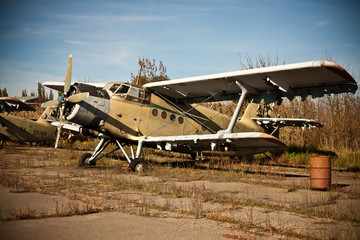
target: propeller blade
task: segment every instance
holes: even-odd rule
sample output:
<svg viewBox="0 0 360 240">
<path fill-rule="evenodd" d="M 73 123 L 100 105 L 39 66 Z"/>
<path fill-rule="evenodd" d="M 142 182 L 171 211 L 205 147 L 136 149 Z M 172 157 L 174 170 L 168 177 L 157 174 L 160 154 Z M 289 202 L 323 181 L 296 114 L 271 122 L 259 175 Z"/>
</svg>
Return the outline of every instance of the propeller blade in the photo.
<svg viewBox="0 0 360 240">
<path fill-rule="evenodd" d="M 74 103 L 77 103 L 82 101 L 89 97 L 89 92 L 83 92 L 85 93 L 80 93 L 72 95 L 67 98 L 67 101 Z"/>
<path fill-rule="evenodd" d="M 62 125 L 63 113 L 64 108 L 60 108 L 60 117 L 59 121 L 60 123 L 58 127 L 56 140 L 55 144 L 55 148 L 57 148 L 60 136 L 61 129 Z"/>
<path fill-rule="evenodd" d="M 45 108 L 46 107 L 57 106 L 59 105 L 59 101 L 57 100 L 52 100 L 42 103 L 41 107 Z"/>
<path fill-rule="evenodd" d="M 64 89 L 64 93 L 67 93 L 70 89 L 71 85 L 72 71 L 72 54 L 70 54 L 68 63 L 66 75 L 65 80 Z"/>
</svg>

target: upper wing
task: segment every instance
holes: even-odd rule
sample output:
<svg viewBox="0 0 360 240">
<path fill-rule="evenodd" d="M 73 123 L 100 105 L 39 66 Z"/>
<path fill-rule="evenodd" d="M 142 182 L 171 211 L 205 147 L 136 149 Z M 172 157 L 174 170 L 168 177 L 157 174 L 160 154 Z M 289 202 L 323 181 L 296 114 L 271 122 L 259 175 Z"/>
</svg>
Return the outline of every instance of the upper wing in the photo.
<svg viewBox="0 0 360 240">
<path fill-rule="evenodd" d="M 44 81 L 43 86 L 45 86 L 57 91 L 62 92 L 64 91 L 64 82 L 45 82 Z M 85 84 L 93 86 L 97 88 L 103 89 L 102 88 L 107 84 L 105 83 L 83 83 Z"/>
<path fill-rule="evenodd" d="M 260 102 L 263 98 L 267 104 L 277 100 L 281 97 L 286 97 L 291 100 L 296 96 L 301 96 L 304 98 L 309 95 L 316 97 L 322 96 L 326 93 L 330 93 L 355 92 L 358 87 L 356 82 L 351 75 L 346 72 L 341 66 L 335 63 L 326 61 L 313 61 L 308 62 L 276 66 L 245 70 L 193 77 L 188 78 L 163 81 L 145 84 L 144 87 L 167 98 L 177 101 L 182 100 L 190 103 L 195 102 L 208 102 L 238 99 L 240 91 L 236 81 L 247 88 L 249 95 L 256 102 Z"/>
<path fill-rule="evenodd" d="M 11 97 L 0 97 L 0 103 L 1 109 L 5 109 L 3 110 L 8 112 L 12 111 L 35 111 L 35 109 L 29 105 L 23 102 L 17 98 Z"/>
</svg>

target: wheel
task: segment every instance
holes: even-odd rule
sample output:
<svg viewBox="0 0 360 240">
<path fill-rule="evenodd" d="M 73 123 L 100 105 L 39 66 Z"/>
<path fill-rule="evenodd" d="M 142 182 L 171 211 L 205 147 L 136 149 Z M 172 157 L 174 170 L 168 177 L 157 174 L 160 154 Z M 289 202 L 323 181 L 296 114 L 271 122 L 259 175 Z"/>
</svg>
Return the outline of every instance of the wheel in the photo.
<svg viewBox="0 0 360 240">
<path fill-rule="evenodd" d="M 145 163 L 143 162 L 139 162 L 141 163 L 136 164 L 135 169 L 136 172 L 141 172 L 145 171 Z"/>
<path fill-rule="evenodd" d="M 92 163 L 87 163 L 87 160 L 93 155 L 89 153 L 84 153 L 84 154 L 80 156 L 79 161 L 79 166 L 94 166 L 96 165 L 96 161 L 90 162 Z"/>
<path fill-rule="evenodd" d="M 138 172 L 142 172 L 146 170 L 146 165 L 142 158 L 137 158 L 132 161 L 131 160 L 130 166 L 131 170 L 135 172 L 135 171 Z"/>
</svg>

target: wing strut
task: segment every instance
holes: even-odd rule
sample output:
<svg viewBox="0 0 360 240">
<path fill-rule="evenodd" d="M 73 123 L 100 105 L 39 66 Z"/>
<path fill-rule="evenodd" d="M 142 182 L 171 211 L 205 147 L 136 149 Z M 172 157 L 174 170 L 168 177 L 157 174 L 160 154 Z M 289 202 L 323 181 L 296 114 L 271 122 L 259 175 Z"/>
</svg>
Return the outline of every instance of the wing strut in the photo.
<svg viewBox="0 0 360 240">
<path fill-rule="evenodd" d="M 225 130 L 221 130 L 216 134 L 232 133 L 236 122 L 238 118 L 240 111 L 246 98 L 246 96 L 249 91 L 245 86 L 245 84 L 242 84 L 237 81 L 236 80 L 236 84 L 241 90 L 241 95 L 238 102 L 237 106 L 234 112 L 230 122 L 227 129 Z"/>
</svg>

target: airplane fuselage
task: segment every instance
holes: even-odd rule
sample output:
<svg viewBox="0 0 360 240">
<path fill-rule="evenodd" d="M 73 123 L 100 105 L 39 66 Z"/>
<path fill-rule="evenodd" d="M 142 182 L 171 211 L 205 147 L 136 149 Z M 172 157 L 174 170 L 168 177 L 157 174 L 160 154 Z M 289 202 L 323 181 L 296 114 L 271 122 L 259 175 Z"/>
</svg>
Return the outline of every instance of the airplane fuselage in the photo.
<svg viewBox="0 0 360 240">
<path fill-rule="evenodd" d="M 39 120 L 35 121 L 12 115 L 5 113 L 0 113 L 0 138 L 4 140 L 8 140 L 18 142 L 45 142 L 54 140 L 55 132 L 57 128 L 44 120 Z"/>
<path fill-rule="evenodd" d="M 101 90 L 89 89 L 89 86 L 81 85 L 76 86 L 77 92 L 86 91 L 90 91 L 90 97 L 82 102 L 70 108 L 65 115 L 67 120 L 74 122 L 116 138 L 131 141 L 137 141 L 144 136 L 166 136 L 193 135 L 212 134 L 226 128 L 230 122 L 230 118 L 226 115 L 197 104 L 172 103 L 166 99 L 146 91 L 142 86 L 138 86 L 127 83 L 113 82 L 108 84 Z M 264 132 L 264 129 L 258 125 L 248 117 L 244 117 L 234 126 L 234 132 Z"/>
</svg>

